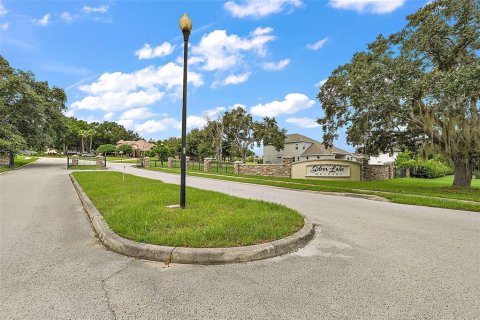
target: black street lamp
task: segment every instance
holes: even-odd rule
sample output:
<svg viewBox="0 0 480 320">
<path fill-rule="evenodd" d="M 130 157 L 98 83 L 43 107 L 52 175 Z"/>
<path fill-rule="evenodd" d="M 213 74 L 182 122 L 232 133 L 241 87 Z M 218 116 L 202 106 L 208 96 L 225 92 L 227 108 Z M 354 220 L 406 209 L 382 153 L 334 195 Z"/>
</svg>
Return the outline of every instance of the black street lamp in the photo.
<svg viewBox="0 0 480 320">
<path fill-rule="evenodd" d="M 182 31 L 184 39 L 184 62 L 183 85 L 183 96 L 182 119 L 182 139 L 181 162 L 181 177 L 180 200 L 180 206 L 183 210 L 185 208 L 186 188 L 186 121 L 187 113 L 186 109 L 187 97 L 187 74 L 188 52 L 188 43 L 189 37 L 192 27 L 192 23 L 186 12 L 181 18 L 179 22 L 179 26 Z"/>
</svg>

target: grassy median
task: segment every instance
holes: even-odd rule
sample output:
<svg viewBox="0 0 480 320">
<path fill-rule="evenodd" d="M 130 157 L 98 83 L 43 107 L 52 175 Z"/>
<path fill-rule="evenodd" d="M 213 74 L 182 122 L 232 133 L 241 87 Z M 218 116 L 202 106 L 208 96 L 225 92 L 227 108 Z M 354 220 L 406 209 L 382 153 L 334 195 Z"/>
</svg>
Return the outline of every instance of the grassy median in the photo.
<svg viewBox="0 0 480 320">
<path fill-rule="evenodd" d="M 120 172 L 74 172 L 73 174 L 85 192 L 101 213 L 112 230 L 123 237 L 142 242 L 172 246 L 197 247 L 228 247 L 259 244 L 282 238 L 294 233 L 303 227 L 304 221 L 302 216 L 297 212 L 284 206 L 260 201 L 243 199 L 216 192 L 187 188 L 187 209 L 169 209 L 165 206 L 179 203 L 179 186 L 125 174 L 125 181 Z"/>
<path fill-rule="evenodd" d="M 224 180 L 257 184 L 288 188 L 292 189 L 328 192 L 355 193 L 360 194 L 375 195 L 383 197 L 393 202 L 397 203 L 473 211 L 480 211 L 480 180 L 476 179 L 472 180 L 472 188 L 457 188 L 451 187 L 453 176 L 449 176 L 435 179 L 403 178 L 379 181 L 332 181 L 305 179 L 297 179 L 270 177 L 240 175 L 225 173 L 207 173 L 196 170 L 189 170 L 188 175 Z M 179 173 L 179 168 L 148 168 L 154 170 L 175 173 Z"/>
<path fill-rule="evenodd" d="M 14 168 L 12 169 L 16 169 L 34 161 L 38 160 L 38 157 L 28 156 L 19 155 L 15 157 L 14 162 Z M 0 166 L 0 172 L 2 172 L 11 170 L 13 170 L 8 167 L 4 166 Z"/>
</svg>

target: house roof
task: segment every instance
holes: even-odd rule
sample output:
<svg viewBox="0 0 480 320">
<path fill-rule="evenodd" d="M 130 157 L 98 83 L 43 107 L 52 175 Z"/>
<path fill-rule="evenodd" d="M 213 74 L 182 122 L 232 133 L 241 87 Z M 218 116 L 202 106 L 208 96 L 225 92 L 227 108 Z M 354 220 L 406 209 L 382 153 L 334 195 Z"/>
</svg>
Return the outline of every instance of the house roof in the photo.
<svg viewBox="0 0 480 320">
<path fill-rule="evenodd" d="M 285 144 L 291 143 L 306 142 L 313 143 L 309 148 L 308 147 L 302 155 L 319 155 L 346 154 L 350 154 L 350 152 L 341 149 L 334 146 L 328 149 L 325 148 L 324 144 L 320 143 L 320 142 L 300 134 L 295 133 L 293 134 L 286 135 Z"/>
<path fill-rule="evenodd" d="M 117 146 L 120 145 L 125 145 L 123 144 L 131 145 L 134 149 L 142 151 L 146 151 L 151 149 L 151 148 L 155 146 L 155 144 L 145 141 L 146 140 L 128 141 L 121 140 L 117 142 Z"/>
</svg>

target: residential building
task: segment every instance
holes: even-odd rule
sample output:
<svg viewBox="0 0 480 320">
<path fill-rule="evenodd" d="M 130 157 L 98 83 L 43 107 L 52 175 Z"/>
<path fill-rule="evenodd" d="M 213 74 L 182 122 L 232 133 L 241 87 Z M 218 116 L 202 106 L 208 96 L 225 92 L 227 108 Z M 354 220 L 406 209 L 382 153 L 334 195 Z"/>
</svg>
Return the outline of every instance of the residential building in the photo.
<svg viewBox="0 0 480 320">
<path fill-rule="evenodd" d="M 122 145 L 131 145 L 133 150 L 133 157 L 139 157 L 144 156 L 144 152 L 152 149 L 155 145 L 156 144 L 143 140 L 131 141 L 127 141 L 121 140 L 116 143 L 117 148 Z"/>
<path fill-rule="evenodd" d="M 341 149 L 334 146 L 328 149 L 321 143 L 315 140 L 300 134 L 289 134 L 286 136 L 284 148 L 280 151 L 276 151 L 274 146 L 266 145 L 263 148 L 263 157 L 264 163 L 269 163 L 273 164 L 278 163 L 282 163 L 282 157 L 294 157 L 296 162 L 298 161 L 313 160 L 324 160 L 335 159 L 355 161 L 353 154 L 347 151 Z"/>
</svg>

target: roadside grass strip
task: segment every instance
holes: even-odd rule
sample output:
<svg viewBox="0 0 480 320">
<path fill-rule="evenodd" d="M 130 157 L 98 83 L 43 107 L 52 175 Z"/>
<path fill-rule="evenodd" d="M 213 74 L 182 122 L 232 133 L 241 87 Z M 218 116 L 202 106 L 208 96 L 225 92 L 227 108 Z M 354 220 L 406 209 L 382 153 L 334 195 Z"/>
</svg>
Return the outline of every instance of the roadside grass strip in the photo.
<svg viewBox="0 0 480 320">
<path fill-rule="evenodd" d="M 94 165 L 79 165 L 77 166 L 71 166 L 66 169 L 70 170 L 108 170 L 108 168 Z"/>
<path fill-rule="evenodd" d="M 396 203 L 425 206 L 453 209 L 475 211 L 480 212 L 480 180 L 476 179 L 472 180 L 472 189 L 450 187 L 454 176 L 450 176 L 434 179 L 404 178 L 379 181 L 334 181 L 297 179 L 257 176 L 251 176 L 223 173 L 219 174 L 215 173 L 208 173 L 189 170 L 187 174 L 193 176 L 206 177 L 214 179 L 250 183 L 300 190 L 304 190 L 320 192 L 349 193 L 380 196 L 392 202 Z M 179 173 L 179 168 L 148 168 L 148 170 L 160 171 L 174 173 Z"/>
<path fill-rule="evenodd" d="M 187 198 L 186 209 L 170 209 L 165 206 L 178 204 L 180 187 L 176 185 L 164 183 L 160 181 L 129 175 L 122 176 L 120 172 L 74 172 L 73 175 L 113 231 L 124 238 L 146 243 L 178 247 L 205 248 L 245 246 L 264 243 L 283 238 L 295 233 L 303 227 L 304 219 L 301 214 L 284 206 L 257 200 L 242 199 L 216 192 L 187 187 Z"/>
<path fill-rule="evenodd" d="M 25 165 L 35 161 L 38 160 L 38 157 L 26 156 L 20 156 L 20 155 L 16 157 L 14 161 L 14 166 L 13 170 L 20 168 L 21 167 Z M 12 170 L 8 167 L 2 166 L 0 166 L 0 172 L 3 172 Z"/>
</svg>

